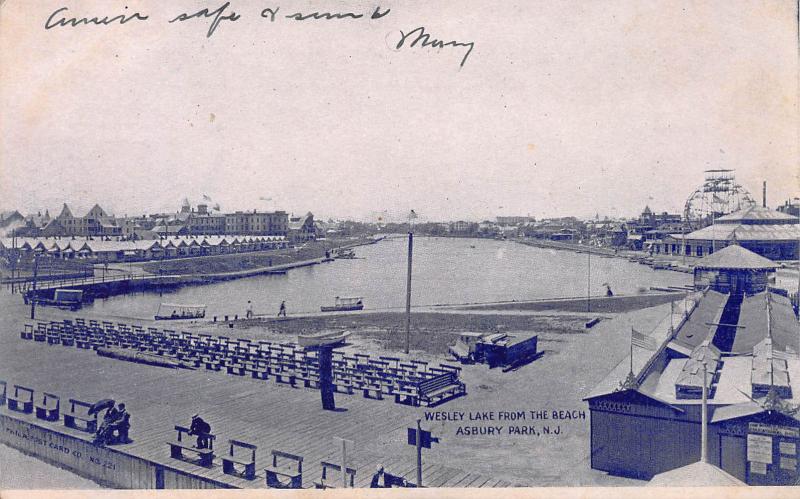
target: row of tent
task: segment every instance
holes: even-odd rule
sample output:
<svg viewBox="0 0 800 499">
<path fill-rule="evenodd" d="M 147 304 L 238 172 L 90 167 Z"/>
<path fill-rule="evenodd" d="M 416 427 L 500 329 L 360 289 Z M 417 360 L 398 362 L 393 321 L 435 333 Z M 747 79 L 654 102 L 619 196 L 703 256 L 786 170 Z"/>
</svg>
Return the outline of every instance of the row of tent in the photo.
<svg viewBox="0 0 800 499">
<path fill-rule="evenodd" d="M 96 259 L 104 261 L 141 260 L 223 254 L 286 248 L 289 244 L 284 236 L 178 236 L 166 239 L 129 241 L 125 240 L 87 240 L 36 238 L 16 238 L 16 242 L 9 238 L 0 239 L 0 252 L 5 253 L 15 247 L 24 254 L 29 253 L 46 254 L 65 259 L 79 258 L 86 259 Z"/>
</svg>

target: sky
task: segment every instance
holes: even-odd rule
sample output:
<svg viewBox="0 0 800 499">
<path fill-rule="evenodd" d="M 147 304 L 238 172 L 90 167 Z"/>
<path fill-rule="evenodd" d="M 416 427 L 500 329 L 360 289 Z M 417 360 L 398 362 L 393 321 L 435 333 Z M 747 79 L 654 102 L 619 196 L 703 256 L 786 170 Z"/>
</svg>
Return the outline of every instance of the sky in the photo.
<svg viewBox="0 0 800 499">
<path fill-rule="evenodd" d="M 422 220 L 485 219 L 499 215 L 564 216 L 633 216 L 647 205 L 658 211 L 678 212 L 709 168 L 735 168 L 738 181 L 760 200 L 762 180 L 768 181 L 768 203 L 774 206 L 800 193 L 798 162 L 798 66 L 796 14 L 794 2 L 488 2 L 467 0 L 435 2 L 381 2 L 385 17 L 369 20 L 375 2 L 232 0 L 224 13 L 236 12 L 238 21 L 222 21 L 208 38 L 209 18 L 168 23 L 179 14 L 220 7 L 224 1 L 4 1 L 0 13 L 0 209 L 58 211 L 66 201 L 79 216 L 97 203 L 118 216 L 177 210 L 185 197 L 195 204 L 206 194 L 225 211 L 279 209 L 299 214 L 310 211 L 320 218 L 397 219 L 413 208 Z M 68 9 L 55 17 L 113 16 L 138 12 L 149 19 L 111 25 L 44 28 L 49 15 L 62 6 Z M 402 35 L 422 26 L 436 39 L 475 44 L 461 67 L 466 47 L 397 46 Z M 297 21 L 285 15 L 318 11 L 366 13 L 365 18 Z M 259 15 L 264 7 L 281 7 L 273 23 Z"/>
</svg>

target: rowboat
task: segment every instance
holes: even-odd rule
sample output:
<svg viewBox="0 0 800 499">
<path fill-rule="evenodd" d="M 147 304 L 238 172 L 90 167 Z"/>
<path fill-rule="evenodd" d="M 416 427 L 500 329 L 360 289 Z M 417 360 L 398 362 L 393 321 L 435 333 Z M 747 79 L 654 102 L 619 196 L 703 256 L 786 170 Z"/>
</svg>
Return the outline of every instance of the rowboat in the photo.
<svg viewBox="0 0 800 499">
<path fill-rule="evenodd" d="M 205 305 L 186 305 L 165 303 L 161 303 L 158 310 L 154 316 L 155 320 L 175 320 L 200 319 L 205 317 Z"/>
<path fill-rule="evenodd" d="M 351 334 L 349 331 L 343 330 L 338 331 L 324 331 L 308 334 L 298 334 L 298 344 L 303 347 L 310 347 L 324 345 L 333 345 L 341 343 Z"/>
<path fill-rule="evenodd" d="M 364 308 L 363 301 L 363 297 L 355 297 L 343 298 L 339 296 L 335 297 L 335 304 L 332 306 L 321 306 L 321 312 L 348 311 L 362 310 Z"/>
</svg>

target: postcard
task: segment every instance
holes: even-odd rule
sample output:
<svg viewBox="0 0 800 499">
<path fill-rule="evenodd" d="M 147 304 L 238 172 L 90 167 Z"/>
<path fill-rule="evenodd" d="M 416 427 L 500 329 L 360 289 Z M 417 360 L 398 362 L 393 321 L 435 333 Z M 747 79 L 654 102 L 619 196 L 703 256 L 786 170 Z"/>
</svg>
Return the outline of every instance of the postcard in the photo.
<svg viewBox="0 0 800 499">
<path fill-rule="evenodd" d="M 0 10 L 0 490 L 105 494 L 111 490 L 242 489 L 265 494 L 273 490 L 394 489 L 393 494 L 640 493 L 639 487 L 733 487 L 794 486 L 800 483 L 800 323 L 798 319 L 800 188 L 798 165 L 798 5 L 787 1 L 368 2 L 359 0 L 4 0 Z"/>
</svg>

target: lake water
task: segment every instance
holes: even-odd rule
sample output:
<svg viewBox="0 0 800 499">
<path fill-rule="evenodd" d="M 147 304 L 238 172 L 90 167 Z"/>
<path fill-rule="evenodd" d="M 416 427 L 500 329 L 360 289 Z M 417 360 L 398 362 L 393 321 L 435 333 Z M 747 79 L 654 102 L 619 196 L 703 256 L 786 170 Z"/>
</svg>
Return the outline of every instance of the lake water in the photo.
<svg viewBox="0 0 800 499">
<path fill-rule="evenodd" d="M 255 314 L 276 314 L 281 301 L 285 299 L 289 313 L 318 312 L 320 306 L 332 304 L 335 296 L 363 296 L 366 309 L 401 309 L 405 307 L 407 239 L 390 239 L 354 249 L 358 259 L 344 260 L 291 270 L 284 276 L 259 276 L 198 286 L 190 286 L 168 293 L 150 292 L 116 296 L 100 300 L 87 307 L 103 314 L 151 319 L 162 302 L 207 305 L 207 317 L 239 314 L 243 316 L 251 299 Z M 412 294 L 412 305 L 453 304 L 586 296 L 588 255 L 531 247 L 508 241 L 419 237 L 414 239 Z M 619 258 L 602 258 L 594 254 L 591 258 L 591 294 L 603 295 L 605 291 L 604 283 L 609 283 L 616 294 L 635 293 L 650 286 L 685 285 L 691 282 L 689 274 L 660 271 Z"/>
</svg>

